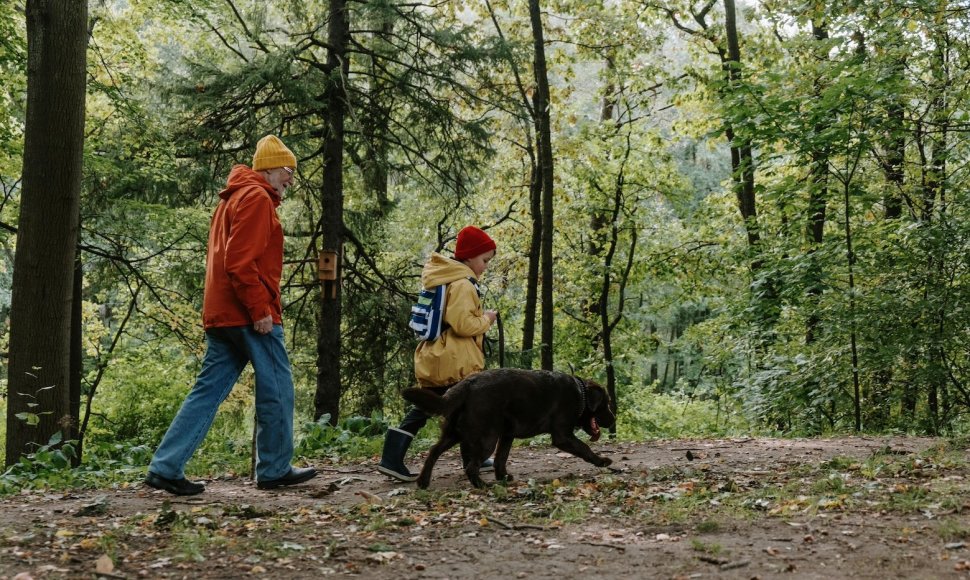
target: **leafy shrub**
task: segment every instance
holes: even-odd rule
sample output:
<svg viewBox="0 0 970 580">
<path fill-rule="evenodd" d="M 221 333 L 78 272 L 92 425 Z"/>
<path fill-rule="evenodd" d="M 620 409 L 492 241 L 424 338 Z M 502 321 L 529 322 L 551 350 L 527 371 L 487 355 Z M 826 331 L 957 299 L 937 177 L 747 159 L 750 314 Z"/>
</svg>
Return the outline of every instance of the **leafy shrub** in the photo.
<svg viewBox="0 0 970 580">
<path fill-rule="evenodd" d="M 103 444 L 86 448 L 83 465 L 71 469 L 71 462 L 76 456 L 76 441 L 63 441 L 59 431 L 44 446 L 25 456 L 0 476 L 0 496 L 31 489 L 61 489 L 79 487 L 106 487 L 113 484 L 126 483 L 141 477 L 151 456 L 151 449 L 143 445 L 132 445 L 120 443 Z"/>
<path fill-rule="evenodd" d="M 739 432 L 748 432 L 750 426 L 735 403 L 726 397 L 718 399 L 689 396 L 681 391 L 670 393 L 656 393 L 646 387 L 621 394 L 619 402 L 618 432 L 622 439 L 640 440 L 651 437 L 668 438 L 699 436 L 719 436 Z"/>
<path fill-rule="evenodd" d="M 93 401 L 95 411 L 85 440 L 96 444 L 102 441 L 127 441 L 145 444 L 157 444 L 167 429 L 191 386 L 196 370 L 192 364 L 187 365 L 177 352 L 167 353 L 145 345 L 114 360 Z"/>
<path fill-rule="evenodd" d="M 330 414 L 324 414 L 319 420 L 306 422 L 302 427 L 302 433 L 296 447 L 296 455 L 308 457 L 326 455 L 354 456 L 371 455 L 382 442 L 381 436 L 387 430 L 387 423 L 379 413 L 375 413 L 371 417 L 353 416 L 343 419 L 335 426 L 330 424 Z"/>
</svg>

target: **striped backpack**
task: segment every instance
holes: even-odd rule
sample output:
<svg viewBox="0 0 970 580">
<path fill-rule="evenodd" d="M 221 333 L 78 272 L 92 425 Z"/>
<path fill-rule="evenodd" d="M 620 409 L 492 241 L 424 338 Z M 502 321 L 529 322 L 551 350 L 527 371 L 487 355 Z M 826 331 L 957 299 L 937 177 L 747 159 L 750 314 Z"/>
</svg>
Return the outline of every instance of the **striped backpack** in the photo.
<svg viewBox="0 0 970 580">
<path fill-rule="evenodd" d="M 422 288 L 418 296 L 417 302 L 412 306 L 409 323 L 409 327 L 414 331 L 416 339 L 420 341 L 435 341 L 447 327 L 444 320 L 447 292 L 447 283 L 431 288 Z M 479 288 L 474 278 L 468 276 L 469 280 L 480 294 Z"/>
</svg>

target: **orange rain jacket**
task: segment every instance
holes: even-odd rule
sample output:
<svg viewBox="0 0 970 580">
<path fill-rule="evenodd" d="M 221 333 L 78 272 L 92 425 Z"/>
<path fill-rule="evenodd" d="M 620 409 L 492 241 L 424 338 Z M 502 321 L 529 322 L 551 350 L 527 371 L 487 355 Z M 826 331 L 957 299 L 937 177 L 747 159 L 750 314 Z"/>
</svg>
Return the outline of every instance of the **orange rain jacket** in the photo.
<svg viewBox="0 0 970 580">
<path fill-rule="evenodd" d="M 203 322 L 206 329 L 217 327 L 246 326 L 271 315 L 275 324 L 281 324 L 280 283 L 283 259 L 283 231 L 275 210 L 280 205 L 280 196 L 262 176 L 245 165 L 235 165 L 230 172 L 225 189 L 219 193 L 221 199 L 212 217 L 209 234 L 203 309 Z"/>
</svg>

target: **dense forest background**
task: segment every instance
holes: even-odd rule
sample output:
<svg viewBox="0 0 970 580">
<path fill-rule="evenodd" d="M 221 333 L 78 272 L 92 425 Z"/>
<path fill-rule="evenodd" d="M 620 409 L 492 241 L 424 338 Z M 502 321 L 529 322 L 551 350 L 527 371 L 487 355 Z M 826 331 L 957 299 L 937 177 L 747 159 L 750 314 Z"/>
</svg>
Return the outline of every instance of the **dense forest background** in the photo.
<svg viewBox="0 0 970 580">
<path fill-rule="evenodd" d="M 284 298 L 287 340 L 298 390 L 297 413 L 305 441 L 327 423 L 382 425 L 404 411 L 398 391 L 411 383 L 414 341 L 406 320 L 428 252 L 453 248 L 455 233 L 469 222 L 487 228 L 500 248 L 483 281 L 485 304 L 503 317 L 489 344 L 489 365 L 557 368 L 592 377 L 615 390 L 622 438 L 755 431 L 807 435 L 850 430 L 936 433 L 966 430 L 970 395 L 970 223 L 968 219 L 970 56 L 970 7 L 950 0 L 812 2 L 656 1 L 444 2 L 350 1 L 258 2 L 247 0 L 92 0 L 88 7 L 87 90 L 78 250 L 81 364 L 76 430 L 89 450 L 149 450 L 158 442 L 199 368 L 203 346 L 200 312 L 208 220 L 231 164 L 249 162 L 255 143 L 265 133 L 279 134 L 299 158 L 298 180 L 279 209 L 287 237 Z M 24 2 L 0 4 L 0 291 L 0 350 L 6 354 L 23 171 L 28 53 Z M 252 424 L 251 384 L 233 392 L 206 443 L 210 457 L 248 454 Z M 318 252 L 340 249 L 340 290 L 318 280 Z M 29 431 L 44 409 L 32 409 L 15 417 Z M 333 341 L 321 330 L 337 321 Z"/>
</svg>

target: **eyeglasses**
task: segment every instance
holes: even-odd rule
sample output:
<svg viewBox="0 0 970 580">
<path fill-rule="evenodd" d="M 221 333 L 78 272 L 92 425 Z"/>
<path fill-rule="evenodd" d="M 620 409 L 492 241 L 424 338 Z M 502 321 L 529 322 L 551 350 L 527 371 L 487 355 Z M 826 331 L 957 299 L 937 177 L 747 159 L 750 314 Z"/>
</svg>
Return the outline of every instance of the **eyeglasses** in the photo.
<svg viewBox="0 0 970 580">
<path fill-rule="evenodd" d="M 282 169 L 290 176 L 292 176 L 294 174 L 295 170 L 291 168 L 285 166 L 280 169 Z"/>
</svg>

